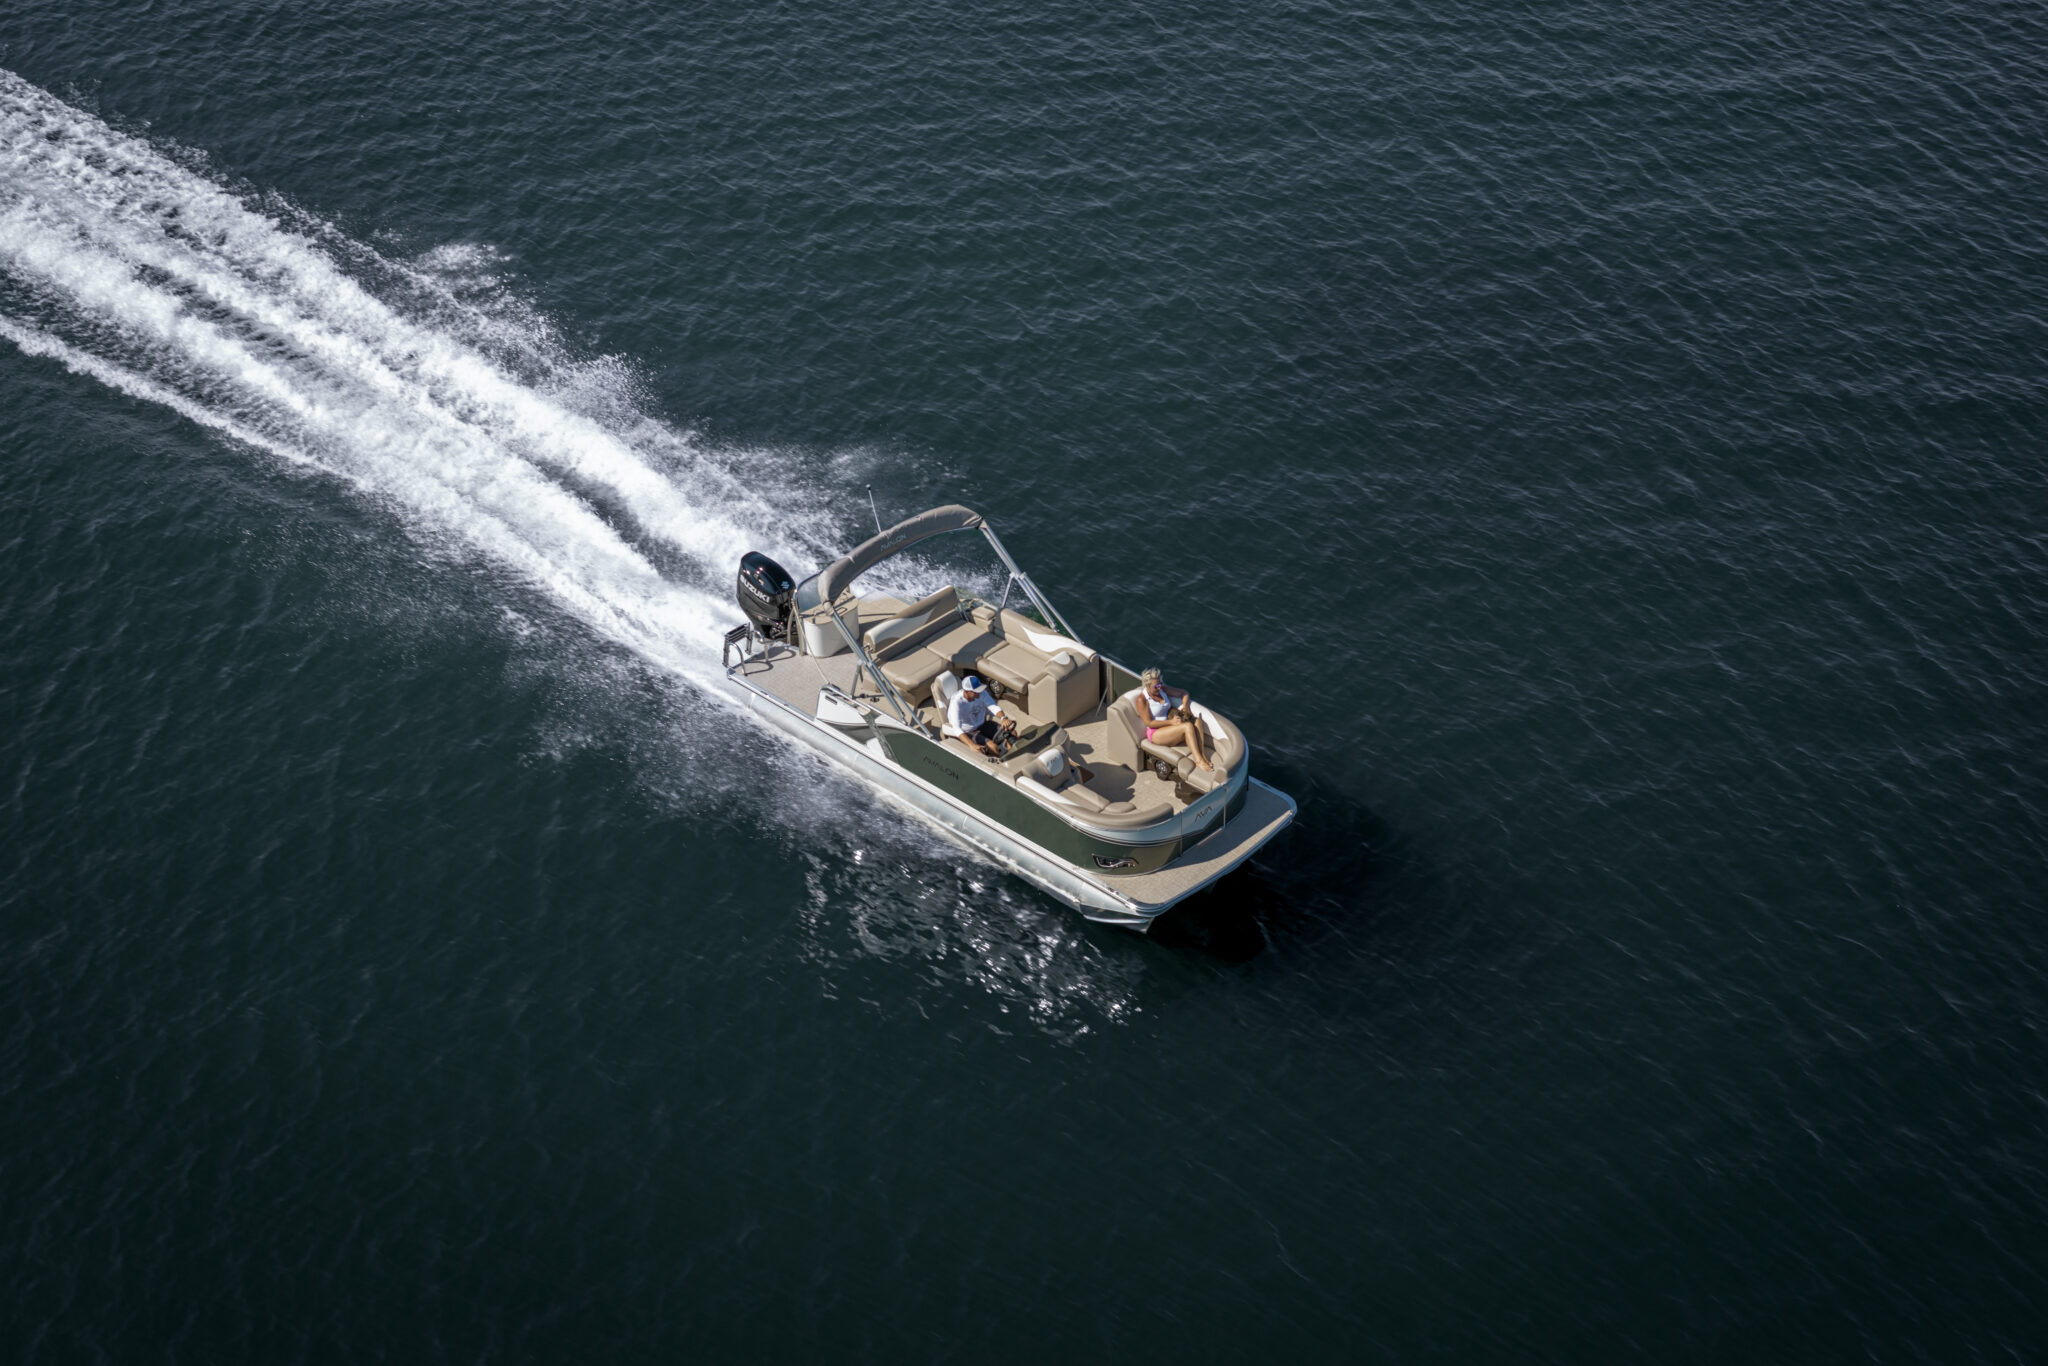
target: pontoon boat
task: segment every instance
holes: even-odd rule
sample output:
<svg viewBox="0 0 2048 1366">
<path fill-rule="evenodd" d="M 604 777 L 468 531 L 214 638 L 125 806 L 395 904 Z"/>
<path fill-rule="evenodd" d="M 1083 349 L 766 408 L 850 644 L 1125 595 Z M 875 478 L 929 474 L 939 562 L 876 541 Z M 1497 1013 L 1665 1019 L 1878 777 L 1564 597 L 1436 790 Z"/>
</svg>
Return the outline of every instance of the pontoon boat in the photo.
<svg viewBox="0 0 2048 1366">
<path fill-rule="evenodd" d="M 743 558 L 737 594 L 749 620 L 725 636 L 725 672 L 754 710 L 939 829 L 1094 919 L 1142 930 L 1168 908 L 1228 874 L 1286 826 L 1296 813 L 1293 799 L 1249 775 L 1249 749 L 1238 727 L 1197 699 L 1190 706 L 1206 735 L 1212 770 L 1203 770 L 1185 748 L 1148 742 L 1136 705 L 1139 675 L 1082 643 L 978 514 L 955 504 L 920 513 L 862 543 L 799 584 L 758 551 Z M 873 567 L 933 536 L 980 531 L 1009 574 L 1001 599 L 992 603 L 952 585 L 914 601 L 853 591 L 854 582 Z M 985 756 L 947 727 L 947 704 L 970 673 L 986 680 L 1006 714 L 1018 724 L 1018 739 L 1000 758 Z"/>
</svg>

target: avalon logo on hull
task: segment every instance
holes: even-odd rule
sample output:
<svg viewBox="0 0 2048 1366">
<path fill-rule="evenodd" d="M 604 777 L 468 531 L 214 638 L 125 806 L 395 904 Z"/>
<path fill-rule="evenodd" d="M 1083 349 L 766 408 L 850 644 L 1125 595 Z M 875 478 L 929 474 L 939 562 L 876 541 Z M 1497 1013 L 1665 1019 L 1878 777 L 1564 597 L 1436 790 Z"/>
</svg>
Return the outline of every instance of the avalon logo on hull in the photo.
<svg viewBox="0 0 2048 1366">
<path fill-rule="evenodd" d="M 1137 867 L 1138 861 L 1135 857 L 1125 856 L 1111 858 L 1100 855 L 1093 855 L 1093 861 L 1100 869 L 1109 870 L 1129 868 Z"/>
</svg>

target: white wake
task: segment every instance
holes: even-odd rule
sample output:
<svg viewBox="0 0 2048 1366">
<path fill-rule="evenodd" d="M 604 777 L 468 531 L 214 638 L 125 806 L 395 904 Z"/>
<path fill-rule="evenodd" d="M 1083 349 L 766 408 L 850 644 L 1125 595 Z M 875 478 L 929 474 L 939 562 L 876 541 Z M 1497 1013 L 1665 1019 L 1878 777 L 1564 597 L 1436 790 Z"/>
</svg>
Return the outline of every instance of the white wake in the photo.
<svg viewBox="0 0 2048 1366">
<path fill-rule="evenodd" d="M 520 576 L 593 632 L 698 685 L 715 682 L 720 628 L 739 619 L 728 585 L 741 553 L 758 548 L 798 568 L 823 561 L 838 538 L 826 516 L 791 512 L 803 499 L 787 495 L 772 509 L 725 465 L 623 398 L 614 367 L 567 358 L 539 322 L 467 303 L 432 266 L 393 261 L 290 209 L 262 210 L 146 143 L 0 70 L 0 337 L 136 398 L 163 405 L 258 452 L 330 473 L 393 511 L 410 529 Z"/>
</svg>

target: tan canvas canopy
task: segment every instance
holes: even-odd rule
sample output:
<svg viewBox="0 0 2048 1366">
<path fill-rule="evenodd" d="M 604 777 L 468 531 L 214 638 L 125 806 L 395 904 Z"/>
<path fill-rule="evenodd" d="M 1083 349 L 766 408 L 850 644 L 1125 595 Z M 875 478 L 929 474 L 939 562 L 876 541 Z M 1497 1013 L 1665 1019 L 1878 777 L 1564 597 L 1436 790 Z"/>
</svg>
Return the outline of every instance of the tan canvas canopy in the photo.
<svg viewBox="0 0 2048 1366">
<path fill-rule="evenodd" d="M 858 577 L 876 564 L 930 537 L 951 532 L 982 529 L 985 521 L 980 515 L 960 505 L 946 505 L 914 515 L 879 533 L 830 564 L 820 573 L 818 581 L 818 601 L 829 604 Z"/>
</svg>

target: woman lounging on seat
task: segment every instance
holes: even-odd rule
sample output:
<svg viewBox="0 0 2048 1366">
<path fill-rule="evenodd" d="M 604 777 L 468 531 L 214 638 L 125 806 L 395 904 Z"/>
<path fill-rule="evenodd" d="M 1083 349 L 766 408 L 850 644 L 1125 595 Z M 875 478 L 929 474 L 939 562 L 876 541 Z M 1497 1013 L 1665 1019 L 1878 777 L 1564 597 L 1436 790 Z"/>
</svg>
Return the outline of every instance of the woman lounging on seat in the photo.
<svg viewBox="0 0 2048 1366">
<path fill-rule="evenodd" d="M 1189 748 L 1199 768 L 1205 771 L 1212 769 L 1205 752 L 1207 737 L 1204 727 L 1191 711 L 1191 700 L 1187 691 L 1165 687 L 1158 668 L 1147 668 L 1141 676 L 1141 687 L 1135 701 L 1146 741 L 1164 745 L 1184 744 Z"/>
</svg>

